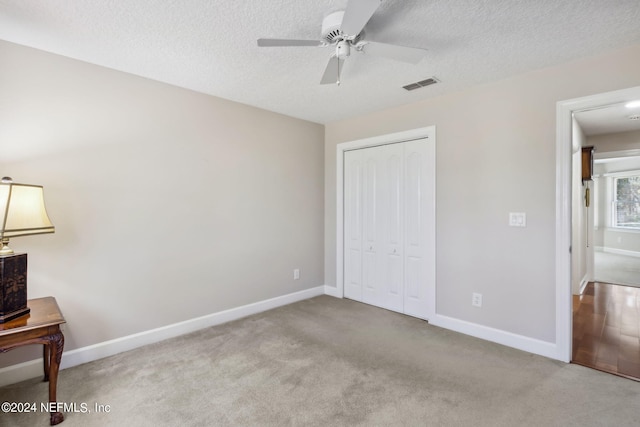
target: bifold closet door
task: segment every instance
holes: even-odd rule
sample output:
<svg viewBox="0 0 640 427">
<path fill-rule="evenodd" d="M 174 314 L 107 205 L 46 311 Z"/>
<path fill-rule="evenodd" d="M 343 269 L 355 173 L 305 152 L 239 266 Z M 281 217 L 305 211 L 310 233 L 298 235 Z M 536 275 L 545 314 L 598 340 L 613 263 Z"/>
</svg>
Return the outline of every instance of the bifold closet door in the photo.
<svg viewBox="0 0 640 427">
<path fill-rule="evenodd" d="M 428 264 L 425 241 L 425 226 L 423 218 L 427 212 L 428 197 L 434 197 L 427 190 L 429 186 L 425 185 L 426 171 L 425 159 L 426 139 L 349 151 L 344 154 L 344 296 L 359 301 L 426 319 L 427 309 L 426 273 Z"/>
<path fill-rule="evenodd" d="M 363 167 L 363 150 L 355 150 L 344 153 L 344 177 L 343 181 L 344 189 L 344 221 L 344 238 L 344 296 L 357 301 L 362 301 L 362 252 L 362 189 Z"/>
<path fill-rule="evenodd" d="M 429 288 L 435 286 L 435 220 L 435 144 L 425 139 L 403 143 L 405 212 L 404 233 L 405 240 L 404 251 L 404 313 L 413 316 L 425 319 L 429 318 Z M 430 302 L 435 306 L 435 301 Z"/>
<path fill-rule="evenodd" d="M 403 244 L 402 240 L 403 202 L 402 144 L 392 144 L 362 150 L 363 161 L 362 202 L 362 302 L 402 312 L 403 308 Z"/>
</svg>

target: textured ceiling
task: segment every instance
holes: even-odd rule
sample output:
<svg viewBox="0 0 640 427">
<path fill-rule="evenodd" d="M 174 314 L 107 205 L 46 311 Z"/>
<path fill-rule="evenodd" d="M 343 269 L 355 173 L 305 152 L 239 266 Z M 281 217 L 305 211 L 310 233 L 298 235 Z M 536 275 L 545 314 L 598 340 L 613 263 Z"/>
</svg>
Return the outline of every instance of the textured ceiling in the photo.
<svg viewBox="0 0 640 427">
<path fill-rule="evenodd" d="M 385 0 L 364 29 L 369 40 L 429 49 L 426 58 L 416 66 L 354 52 L 344 66 L 340 86 L 318 84 L 332 50 L 317 47 L 259 48 L 256 43 L 258 37 L 319 39 L 322 19 L 328 13 L 346 7 L 345 0 L 0 0 L 0 39 L 36 48 L 319 123 L 325 123 L 431 97 L 448 92 L 640 42 L 640 1 L 633 0 Z M 402 86 L 435 75 L 442 83 L 410 92 L 405 91 Z"/>
</svg>

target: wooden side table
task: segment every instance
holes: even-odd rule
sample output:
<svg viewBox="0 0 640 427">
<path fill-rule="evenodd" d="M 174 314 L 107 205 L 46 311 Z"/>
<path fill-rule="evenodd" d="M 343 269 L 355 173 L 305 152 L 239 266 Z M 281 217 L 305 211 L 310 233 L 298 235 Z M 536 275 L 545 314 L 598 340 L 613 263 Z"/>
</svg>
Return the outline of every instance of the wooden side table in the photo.
<svg viewBox="0 0 640 427">
<path fill-rule="evenodd" d="M 22 316 L 0 325 L 0 354 L 19 346 L 31 344 L 43 344 L 44 380 L 49 382 L 49 402 L 56 402 L 56 392 L 58 372 L 64 346 L 64 337 L 60 329 L 60 325 L 66 322 L 54 298 L 49 297 L 28 300 L 27 305 L 31 310 L 30 314 Z M 50 412 L 50 425 L 60 424 L 64 419 L 62 412 Z"/>
</svg>

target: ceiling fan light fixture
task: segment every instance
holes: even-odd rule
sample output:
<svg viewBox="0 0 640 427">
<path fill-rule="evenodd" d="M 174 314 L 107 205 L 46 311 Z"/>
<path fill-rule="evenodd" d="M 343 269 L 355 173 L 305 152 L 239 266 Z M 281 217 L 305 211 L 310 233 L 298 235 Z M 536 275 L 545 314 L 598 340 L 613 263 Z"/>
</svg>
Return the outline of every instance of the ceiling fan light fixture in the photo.
<svg viewBox="0 0 640 427">
<path fill-rule="evenodd" d="M 350 56 L 350 44 L 349 42 L 345 40 L 340 40 L 336 45 L 336 56 L 341 59 L 345 58 L 349 56 Z"/>
</svg>

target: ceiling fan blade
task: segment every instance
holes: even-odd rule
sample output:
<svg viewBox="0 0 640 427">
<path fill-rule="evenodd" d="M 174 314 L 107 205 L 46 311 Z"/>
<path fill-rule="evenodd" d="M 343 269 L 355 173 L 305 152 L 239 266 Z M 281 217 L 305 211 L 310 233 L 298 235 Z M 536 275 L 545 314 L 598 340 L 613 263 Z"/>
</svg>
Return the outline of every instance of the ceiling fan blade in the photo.
<svg viewBox="0 0 640 427">
<path fill-rule="evenodd" d="M 257 42 L 258 46 L 263 47 L 285 47 L 290 46 L 294 47 L 299 46 L 323 46 L 323 42 L 316 40 L 306 40 L 284 39 L 258 39 Z"/>
<path fill-rule="evenodd" d="M 374 42 L 366 42 L 361 49 L 364 53 L 376 56 L 384 57 L 404 62 L 416 64 L 420 62 L 426 55 L 426 49 L 408 47 L 396 45 Z"/>
<path fill-rule="evenodd" d="M 384 0 L 349 0 L 346 8 L 340 30 L 345 34 L 351 36 L 355 36 L 359 34 L 383 1 Z"/>
<path fill-rule="evenodd" d="M 332 84 L 339 83 L 340 79 L 340 73 L 343 67 L 344 59 L 340 59 L 335 56 L 332 56 L 329 61 L 326 68 L 321 80 L 321 84 Z"/>
</svg>

